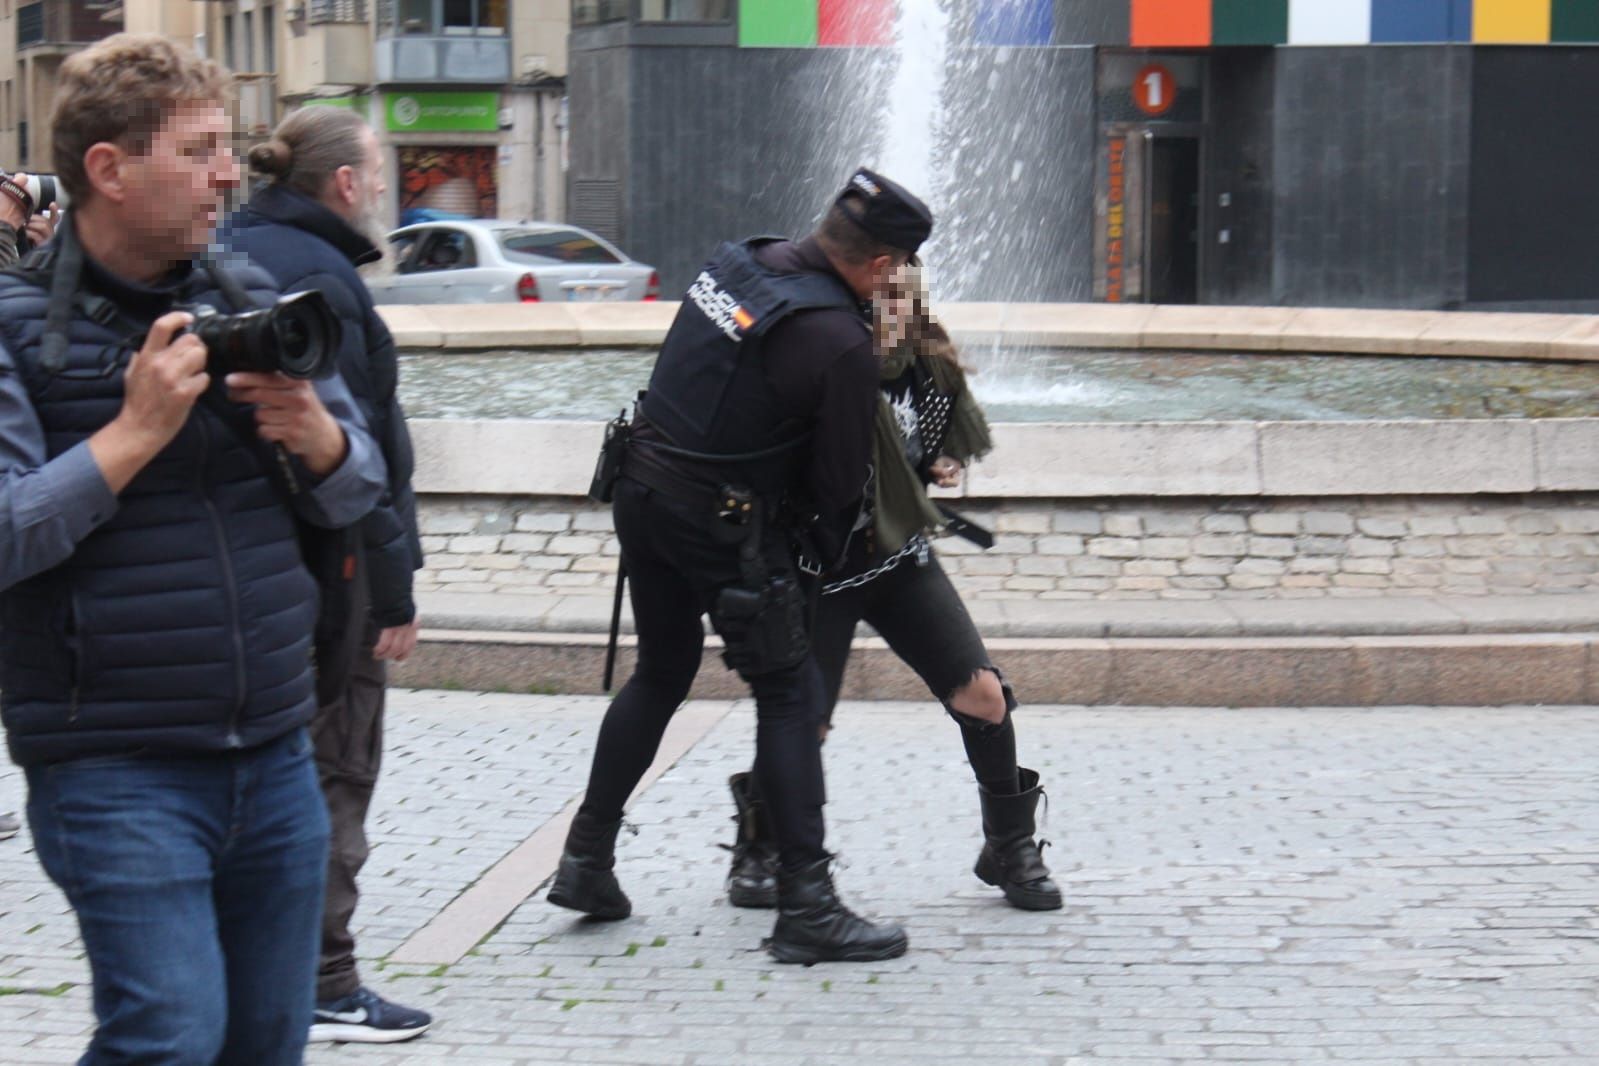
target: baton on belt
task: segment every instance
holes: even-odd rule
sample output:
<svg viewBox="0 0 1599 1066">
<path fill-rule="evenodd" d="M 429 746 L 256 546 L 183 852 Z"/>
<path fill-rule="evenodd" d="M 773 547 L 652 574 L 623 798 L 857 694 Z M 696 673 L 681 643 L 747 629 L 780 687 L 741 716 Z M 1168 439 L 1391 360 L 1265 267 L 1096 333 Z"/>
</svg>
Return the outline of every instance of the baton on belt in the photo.
<svg viewBox="0 0 1599 1066">
<path fill-rule="evenodd" d="M 626 576 L 625 564 L 619 559 L 613 602 L 613 607 L 602 684 L 602 689 L 606 694 L 610 692 L 614 674 L 614 668 L 618 650 L 621 615 Z"/>
</svg>

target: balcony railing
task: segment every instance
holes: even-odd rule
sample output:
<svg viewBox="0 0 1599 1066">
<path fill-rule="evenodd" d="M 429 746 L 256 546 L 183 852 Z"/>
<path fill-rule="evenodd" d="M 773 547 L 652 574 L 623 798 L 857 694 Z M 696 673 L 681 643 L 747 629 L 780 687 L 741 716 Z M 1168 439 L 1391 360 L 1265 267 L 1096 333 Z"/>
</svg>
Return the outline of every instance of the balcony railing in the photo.
<svg viewBox="0 0 1599 1066">
<path fill-rule="evenodd" d="M 331 23 L 365 23 L 368 19 L 367 0 L 309 0 L 308 21 L 313 25 Z"/>
<path fill-rule="evenodd" d="M 106 19 L 106 5 L 88 0 L 37 0 L 17 7 L 16 17 L 18 49 L 48 45 L 88 44 L 121 31 L 123 27 L 121 17 Z"/>
<path fill-rule="evenodd" d="M 512 45 L 509 36 L 399 36 L 382 38 L 376 42 L 375 71 L 376 80 L 383 83 L 501 84 L 511 80 Z"/>
</svg>

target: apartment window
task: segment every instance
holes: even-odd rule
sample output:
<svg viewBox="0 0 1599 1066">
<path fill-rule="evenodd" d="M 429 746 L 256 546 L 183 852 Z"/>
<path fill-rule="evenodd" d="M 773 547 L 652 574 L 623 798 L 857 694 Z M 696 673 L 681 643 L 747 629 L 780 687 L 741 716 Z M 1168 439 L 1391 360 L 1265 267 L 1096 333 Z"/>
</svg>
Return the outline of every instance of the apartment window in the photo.
<svg viewBox="0 0 1599 1066">
<path fill-rule="evenodd" d="M 434 0 L 399 0 L 397 7 L 399 28 L 402 34 L 431 34 L 433 27 L 433 10 Z"/>
<path fill-rule="evenodd" d="M 241 56 L 244 66 L 238 69 L 254 72 L 260 69 L 256 64 L 256 59 L 254 25 L 254 16 L 252 12 L 244 12 L 241 17 L 243 37 L 241 49 Z"/>
<path fill-rule="evenodd" d="M 642 0 L 639 18 L 641 22 L 729 22 L 732 18 L 732 0 Z"/>
<path fill-rule="evenodd" d="M 442 33 L 449 35 L 504 35 L 508 29 L 508 5 L 506 0 L 441 0 L 440 22 Z"/>
<path fill-rule="evenodd" d="M 224 53 L 224 65 L 231 70 L 238 70 L 235 43 L 235 17 L 230 14 L 225 14 L 222 19 L 222 30 Z"/>
<path fill-rule="evenodd" d="M 573 25 L 591 25 L 624 20 L 628 17 L 628 0 L 573 0 L 571 11 L 571 20 Z"/>
<path fill-rule="evenodd" d="M 263 50 L 263 63 L 262 70 L 269 72 L 276 72 L 275 40 L 276 33 L 275 16 L 275 7 L 269 4 L 261 7 L 261 26 Z"/>
</svg>

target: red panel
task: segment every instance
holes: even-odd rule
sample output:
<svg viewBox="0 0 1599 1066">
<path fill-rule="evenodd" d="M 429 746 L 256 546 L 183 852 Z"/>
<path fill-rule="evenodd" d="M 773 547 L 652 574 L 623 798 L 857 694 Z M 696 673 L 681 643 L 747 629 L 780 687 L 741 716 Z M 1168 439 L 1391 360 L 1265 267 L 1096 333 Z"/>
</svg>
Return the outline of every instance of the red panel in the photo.
<svg viewBox="0 0 1599 1066">
<path fill-rule="evenodd" d="M 1131 44 L 1135 47 L 1207 47 L 1212 42 L 1212 0 L 1131 0 Z"/>
<path fill-rule="evenodd" d="M 889 45 L 893 43 L 894 19 L 894 0 L 820 0 L 818 10 L 818 42 L 820 46 L 868 46 Z"/>
</svg>

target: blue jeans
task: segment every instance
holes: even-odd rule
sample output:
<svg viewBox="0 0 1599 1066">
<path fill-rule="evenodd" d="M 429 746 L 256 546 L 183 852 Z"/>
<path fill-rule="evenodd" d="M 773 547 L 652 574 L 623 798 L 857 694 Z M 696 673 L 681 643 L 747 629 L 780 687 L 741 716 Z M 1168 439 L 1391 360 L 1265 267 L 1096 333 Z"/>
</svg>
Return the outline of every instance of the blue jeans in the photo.
<svg viewBox="0 0 1599 1066">
<path fill-rule="evenodd" d="M 97 1030 L 79 1066 L 109 1063 L 292 1065 L 300 1063 L 311 1023 L 329 828 L 305 729 L 249 751 L 176 757 L 146 753 L 90 758 L 28 769 L 28 818 L 40 862 L 74 907 L 92 970 Z"/>
</svg>

